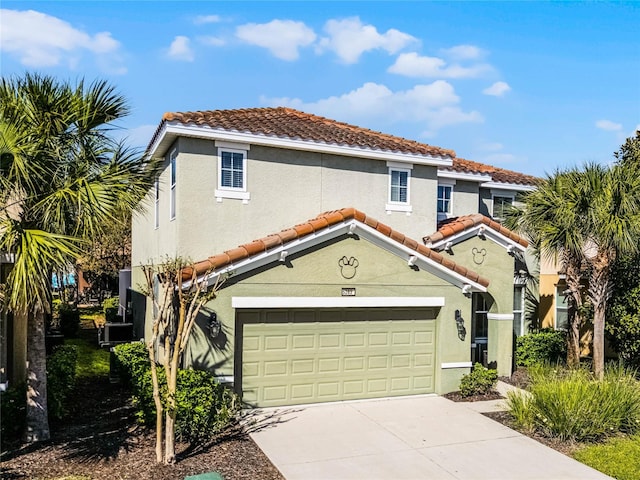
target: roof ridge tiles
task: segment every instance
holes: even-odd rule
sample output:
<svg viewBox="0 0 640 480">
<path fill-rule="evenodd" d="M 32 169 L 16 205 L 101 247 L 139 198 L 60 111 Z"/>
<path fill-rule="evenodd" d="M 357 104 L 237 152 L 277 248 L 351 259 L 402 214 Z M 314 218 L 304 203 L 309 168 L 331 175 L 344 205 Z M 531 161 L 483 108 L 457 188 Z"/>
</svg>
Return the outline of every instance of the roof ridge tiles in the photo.
<svg viewBox="0 0 640 480">
<path fill-rule="evenodd" d="M 239 246 L 194 264 L 197 276 L 214 270 L 224 267 L 267 251 L 272 248 L 309 235 L 336 224 L 353 219 L 375 230 L 386 237 L 419 253 L 463 276 L 486 287 L 490 284 L 488 280 L 446 258 L 442 255 L 369 216 L 353 207 L 349 207 L 338 210 L 327 211 L 308 221 L 295 226 Z M 191 278 L 193 271 L 190 267 L 183 270 L 183 279 Z"/>
<path fill-rule="evenodd" d="M 178 112 L 165 112 L 162 117 L 162 121 L 153 137 L 151 144 L 156 140 L 164 123 L 169 122 L 179 122 L 185 124 L 205 125 L 215 129 L 248 132 L 257 135 L 271 135 L 277 137 L 351 146 L 377 150 L 455 158 L 455 151 L 354 125 L 286 107 L 266 107 L 264 108 L 250 108 L 230 110 L 209 110 Z"/>
<path fill-rule="evenodd" d="M 453 218 L 445 223 L 435 232 L 422 238 L 424 243 L 435 243 L 454 235 L 475 227 L 481 224 L 485 225 L 504 236 L 526 248 L 529 244 L 527 240 L 494 220 L 480 213 L 475 213 Z"/>
</svg>

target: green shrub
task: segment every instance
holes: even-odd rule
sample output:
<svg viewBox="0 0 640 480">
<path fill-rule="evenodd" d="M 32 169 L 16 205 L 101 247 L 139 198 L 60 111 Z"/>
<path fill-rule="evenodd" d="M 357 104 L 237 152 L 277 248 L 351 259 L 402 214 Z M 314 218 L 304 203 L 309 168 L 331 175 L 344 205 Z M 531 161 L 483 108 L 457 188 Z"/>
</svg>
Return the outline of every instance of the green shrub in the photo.
<svg viewBox="0 0 640 480">
<path fill-rule="evenodd" d="M 208 372 L 187 369 L 178 371 L 176 399 L 177 412 L 176 427 L 176 435 L 179 440 L 191 442 L 206 439 L 231 423 L 240 409 L 240 403 L 238 397 L 229 389 L 218 383 L 214 376 Z"/>
<path fill-rule="evenodd" d="M 176 436 L 179 440 L 191 442 L 207 438 L 226 427 L 234 420 L 241 406 L 237 395 L 217 382 L 214 376 L 209 372 L 185 369 L 178 371 L 176 398 Z M 131 385 L 138 421 L 153 426 L 156 416 L 150 366 L 146 348 L 143 343 L 120 344 L 115 349 L 118 367 L 122 378 Z M 167 383 L 164 369 L 158 365 L 157 371 L 160 388 L 161 398 L 166 400 L 167 392 Z M 162 405 L 167 408 L 165 400 Z"/>
<path fill-rule="evenodd" d="M 106 322 L 111 323 L 117 321 L 117 317 L 119 308 L 119 297 L 116 296 L 108 298 L 103 301 L 103 310 L 105 317 Z"/>
<path fill-rule="evenodd" d="M 609 439 L 606 443 L 592 445 L 578 451 L 574 454 L 574 458 L 583 463 L 618 480 L 636 480 L 640 478 L 640 461 L 630 461 L 630 459 L 640 459 L 640 435 L 624 438 L 615 438 Z"/>
<path fill-rule="evenodd" d="M 0 417 L 2 420 L 0 423 L 0 437 L 3 443 L 18 441 L 25 427 L 26 413 L 26 388 L 25 384 L 20 384 L 12 387 L 3 392 L 0 392 Z"/>
<path fill-rule="evenodd" d="M 59 419 L 63 418 L 66 412 L 66 405 L 68 397 L 75 385 L 75 376 L 77 357 L 77 347 L 69 345 L 61 345 L 54 348 L 53 352 L 47 359 L 47 392 L 48 412 L 51 419 Z"/>
<path fill-rule="evenodd" d="M 491 391 L 495 386 L 497 382 L 497 371 L 493 369 L 487 369 L 479 363 L 476 363 L 470 373 L 463 376 L 460 383 L 460 393 L 463 397 L 467 397 L 473 395 L 485 394 Z"/>
<path fill-rule="evenodd" d="M 150 368 L 149 354 L 146 345 L 141 342 L 133 342 L 131 343 L 121 344 L 114 347 L 115 360 L 115 367 L 120 378 L 123 382 L 131 387 L 135 387 L 135 383 L 139 381 L 144 372 Z"/>
<path fill-rule="evenodd" d="M 77 336 L 80 326 L 80 312 L 74 305 L 62 302 L 57 306 L 58 323 L 61 333 L 66 337 L 72 338 Z"/>
<path fill-rule="evenodd" d="M 587 369 L 567 370 L 552 370 L 548 368 L 530 368 L 532 382 L 527 393 L 509 393 L 507 403 L 517 425 L 525 429 L 538 431 L 544 435 L 570 441 L 595 440 L 622 432 L 629 433 L 640 431 L 640 385 L 634 377 L 634 373 L 619 367 L 609 367 L 606 371 L 604 381 L 596 381 Z"/>
<path fill-rule="evenodd" d="M 538 332 L 528 334 L 518 337 L 516 341 L 516 365 L 528 367 L 538 364 L 547 363 L 556 364 L 563 361 L 566 357 L 566 333 L 562 331 L 558 331 L 551 329 L 543 329 Z"/>
</svg>

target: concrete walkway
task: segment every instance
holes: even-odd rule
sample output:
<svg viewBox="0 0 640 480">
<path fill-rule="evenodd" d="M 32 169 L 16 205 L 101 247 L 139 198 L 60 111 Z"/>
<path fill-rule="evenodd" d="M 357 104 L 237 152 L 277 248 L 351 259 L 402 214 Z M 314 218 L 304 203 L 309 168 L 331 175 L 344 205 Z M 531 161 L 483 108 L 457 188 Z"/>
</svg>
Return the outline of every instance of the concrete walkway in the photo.
<svg viewBox="0 0 640 480">
<path fill-rule="evenodd" d="M 565 479 L 587 480 L 611 478 L 506 427 L 480 414 L 477 405 L 453 402 L 439 396 L 416 396 L 403 398 L 324 404 L 301 408 L 293 407 L 262 410 L 254 414 L 259 424 L 251 436 L 287 480 L 338 479 L 388 480 L 415 479 L 523 480 L 528 479 L 558 480 Z M 500 408 L 498 403 L 486 409 Z"/>
</svg>

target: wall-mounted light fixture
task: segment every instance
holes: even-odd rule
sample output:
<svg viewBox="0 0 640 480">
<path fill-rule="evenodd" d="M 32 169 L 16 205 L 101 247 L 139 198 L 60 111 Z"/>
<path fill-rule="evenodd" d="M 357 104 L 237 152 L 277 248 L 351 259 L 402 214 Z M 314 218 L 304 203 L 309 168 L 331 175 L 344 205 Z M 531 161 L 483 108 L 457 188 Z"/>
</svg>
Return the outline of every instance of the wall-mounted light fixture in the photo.
<svg viewBox="0 0 640 480">
<path fill-rule="evenodd" d="M 466 337 L 466 329 L 464 325 L 464 320 L 461 315 L 461 311 L 456 309 L 455 314 L 455 321 L 459 339 L 462 341 L 464 341 Z"/>
<path fill-rule="evenodd" d="M 209 332 L 210 337 L 214 339 L 218 337 L 221 331 L 221 324 L 217 317 L 216 312 L 211 312 L 209 316 L 208 322 L 208 326 Z"/>
</svg>

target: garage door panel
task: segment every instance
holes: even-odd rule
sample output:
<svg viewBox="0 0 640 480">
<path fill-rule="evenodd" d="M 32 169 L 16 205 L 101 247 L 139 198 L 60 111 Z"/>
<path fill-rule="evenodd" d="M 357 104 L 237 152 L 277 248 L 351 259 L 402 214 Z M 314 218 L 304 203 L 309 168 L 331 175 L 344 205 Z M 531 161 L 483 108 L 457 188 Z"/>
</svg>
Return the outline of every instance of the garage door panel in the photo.
<svg viewBox="0 0 640 480">
<path fill-rule="evenodd" d="M 424 312 L 405 311 L 401 316 L 398 312 L 383 312 L 391 317 L 409 317 L 411 320 L 388 320 L 381 316 L 381 312 L 336 310 L 297 311 L 293 310 L 272 315 L 263 314 L 260 322 L 243 323 L 244 314 L 238 312 L 243 326 L 243 354 L 242 383 L 244 399 L 249 403 L 260 406 L 286 405 L 433 392 L 434 321 Z M 368 320 L 347 321 L 345 318 L 368 318 Z M 275 318 L 287 322 L 273 322 L 267 320 Z"/>
</svg>

